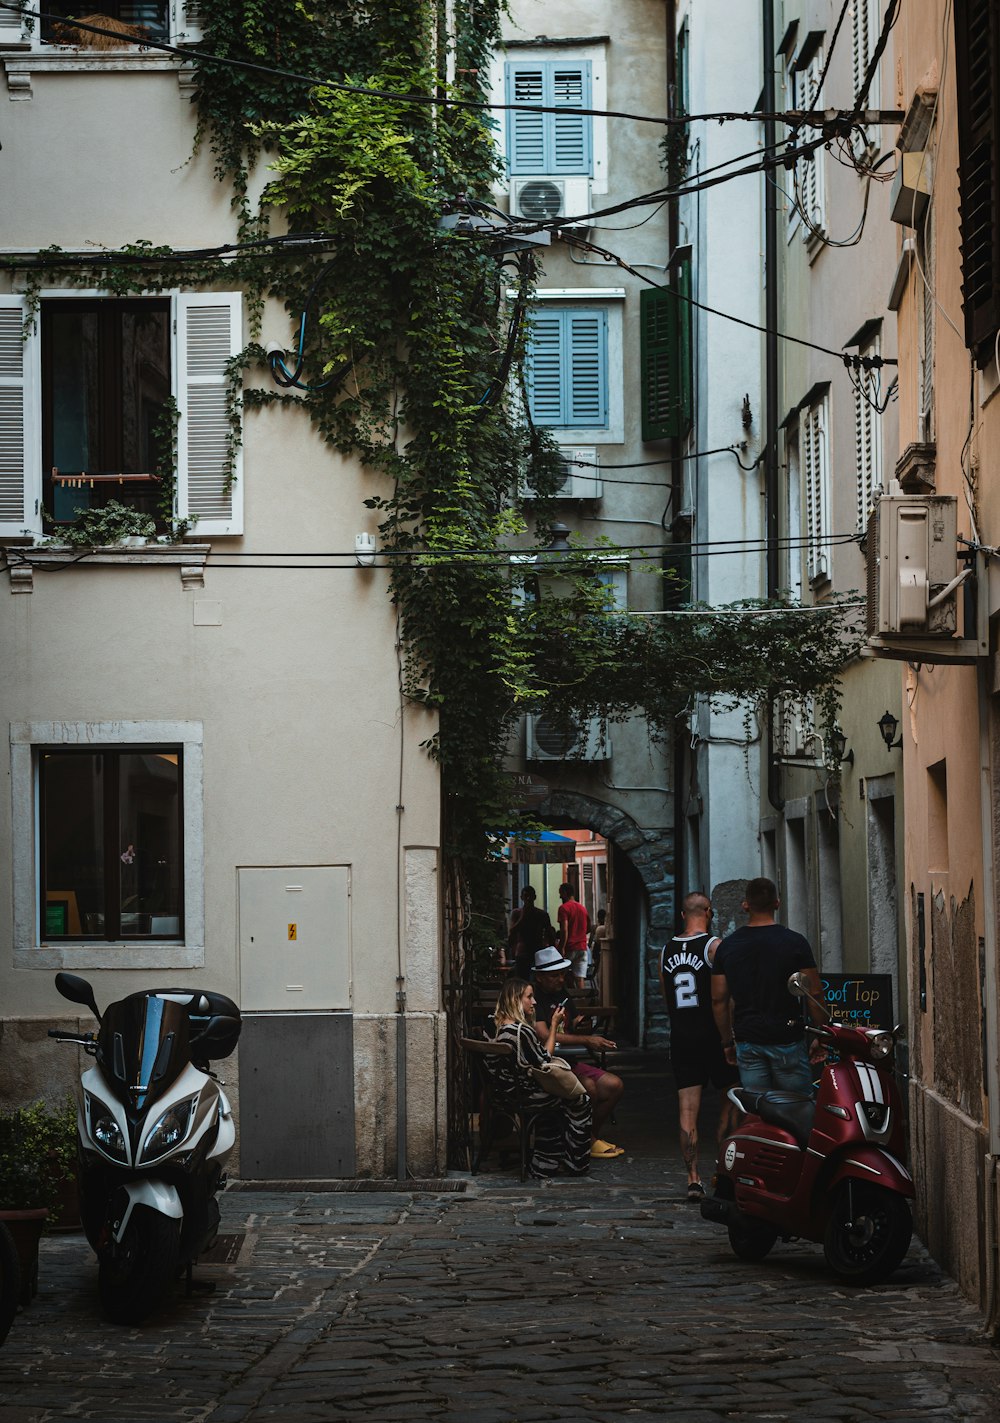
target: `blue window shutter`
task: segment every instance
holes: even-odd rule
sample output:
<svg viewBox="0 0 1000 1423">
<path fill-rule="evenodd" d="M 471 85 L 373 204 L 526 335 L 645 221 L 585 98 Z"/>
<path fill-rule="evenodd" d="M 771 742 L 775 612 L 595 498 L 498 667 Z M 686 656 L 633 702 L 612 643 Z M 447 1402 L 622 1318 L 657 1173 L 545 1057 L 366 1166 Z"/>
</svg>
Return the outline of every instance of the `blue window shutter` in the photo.
<svg viewBox="0 0 1000 1423">
<path fill-rule="evenodd" d="M 530 340 L 526 372 L 531 418 L 536 425 L 555 426 L 565 424 L 564 380 L 565 360 L 562 313 L 558 312 L 535 313 L 531 318 Z"/>
<path fill-rule="evenodd" d="M 551 147 L 551 166 L 545 172 L 585 175 L 592 174 L 591 134 L 593 129 L 591 116 L 573 112 L 578 109 L 591 107 L 591 67 L 588 61 L 575 64 L 552 62 L 549 66 L 550 97 L 547 103 L 566 111 L 546 116 L 550 121 Z"/>
<path fill-rule="evenodd" d="M 575 313 L 567 312 L 569 360 L 568 399 L 568 425 L 572 427 L 599 428 L 607 425 L 607 346 L 606 313 L 601 310 Z"/>
<path fill-rule="evenodd" d="M 507 111 L 508 161 L 511 174 L 546 174 L 546 130 L 552 116 L 543 114 Z M 546 104 L 544 64 L 508 63 L 506 67 L 506 103 L 541 105 Z"/>
<path fill-rule="evenodd" d="M 608 422 L 607 314 L 602 309 L 539 311 L 532 315 L 526 369 L 526 380 L 531 418 L 535 424 L 552 428 L 606 429 Z"/>
<path fill-rule="evenodd" d="M 555 114 L 507 111 L 507 143 L 509 171 L 513 175 L 559 174 L 590 175 L 592 171 L 592 118 L 575 110 L 591 107 L 591 62 L 536 61 L 506 63 L 506 102 L 566 110 Z"/>
</svg>

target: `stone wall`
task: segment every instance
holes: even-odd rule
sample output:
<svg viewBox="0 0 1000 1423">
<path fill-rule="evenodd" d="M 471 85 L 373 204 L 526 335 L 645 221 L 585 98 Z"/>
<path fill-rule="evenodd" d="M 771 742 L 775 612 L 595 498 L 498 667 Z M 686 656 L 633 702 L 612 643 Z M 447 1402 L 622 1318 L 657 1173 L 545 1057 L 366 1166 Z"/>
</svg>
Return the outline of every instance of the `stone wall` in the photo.
<svg viewBox="0 0 1000 1423">
<path fill-rule="evenodd" d="M 643 1027 L 643 1045 L 652 1048 L 665 1046 L 669 1040 L 669 1029 L 660 991 L 658 971 L 659 955 L 665 941 L 674 931 L 676 921 L 674 839 L 672 827 L 641 827 L 621 809 L 575 792 L 558 790 L 552 793 L 539 809 L 540 818 L 558 817 L 573 821 L 601 835 L 626 855 L 640 876 L 647 896 L 648 912 L 642 970 L 645 977 L 645 1021 Z"/>
</svg>

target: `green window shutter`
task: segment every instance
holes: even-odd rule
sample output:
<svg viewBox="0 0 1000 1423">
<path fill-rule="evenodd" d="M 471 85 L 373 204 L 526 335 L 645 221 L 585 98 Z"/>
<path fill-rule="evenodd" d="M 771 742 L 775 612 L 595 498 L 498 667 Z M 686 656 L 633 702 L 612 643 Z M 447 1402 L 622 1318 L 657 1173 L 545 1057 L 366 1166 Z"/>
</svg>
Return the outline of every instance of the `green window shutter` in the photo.
<svg viewBox="0 0 1000 1423">
<path fill-rule="evenodd" d="M 640 296 L 641 360 L 641 404 L 642 438 L 646 441 L 680 437 L 691 427 L 691 341 L 690 303 L 681 299 L 690 293 L 690 263 L 686 260 L 677 271 L 675 287 L 644 290 Z"/>
</svg>

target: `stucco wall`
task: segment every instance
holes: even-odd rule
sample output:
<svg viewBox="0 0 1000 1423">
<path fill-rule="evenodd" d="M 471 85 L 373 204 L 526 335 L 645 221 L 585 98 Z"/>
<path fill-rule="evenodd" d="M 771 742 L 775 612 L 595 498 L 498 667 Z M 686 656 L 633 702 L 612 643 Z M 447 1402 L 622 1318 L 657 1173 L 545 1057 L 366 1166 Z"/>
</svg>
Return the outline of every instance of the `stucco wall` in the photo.
<svg viewBox="0 0 1000 1423">
<path fill-rule="evenodd" d="M 14 837 L 31 840 L 32 799 L 11 786 L 10 726 L 182 721 L 198 728 L 203 766 L 204 964 L 153 947 L 115 951 L 111 969 L 98 946 L 74 951 L 101 1004 L 141 988 L 170 986 L 211 987 L 241 1000 L 237 871 L 242 867 L 349 866 L 349 935 L 331 951 L 349 957 L 350 1007 L 359 1019 L 355 1071 L 360 1170 L 379 1175 L 395 1162 L 395 1058 L 374 1044 L 394 1031 L 400 966 L 412 994 L 408 1053 L 410 1153 L 424 1175 L 444 1161 L 443 1073 L 440 1068 L 439 774 L 419 744 L 435 732 L 433 716 L 400 704 L 396 612 L 389 600 L 386 568 L 360 569 L 354 557 L 355 533 L 376 531 L 377 517 L 362 500 L 388 490 L 375 475 L 324 446 L 302 412 L 274 408 L 249 412 L 244 422 L 245 533 L 214 541 L 203 578 L 181 578 L 179 567 L 87 565 L 34 573 L 32 592 L 15 595 L 0 581 L 0 770 L 0 849 L 7 866 Z M 10 247 L 116 245 L 143 237 L 178 248 L 210 245 L 236 236 L 229 190 L 214 180 L 208 151 L 191 156 L 195 114 L 171 64 L 126 73 L 112 60 L 89 63 L 81 72 L 32 74 L 31 97 L 5 107 L 5 244 Z M 0 875 L 0 1075 L 6 1100 L 62 1094 L 73 1078 L 73 1051 L 47 1043 L 43 1032 L 66 1011 L 54 988 L 52 968 L 12 965 L 13 883 L 9 871 Z M 260 340 L 291 342 L 296 323 L 276 301 L 265 308 Z M 245 313 L 241 344 L 251 336 Z"/>
</svg>

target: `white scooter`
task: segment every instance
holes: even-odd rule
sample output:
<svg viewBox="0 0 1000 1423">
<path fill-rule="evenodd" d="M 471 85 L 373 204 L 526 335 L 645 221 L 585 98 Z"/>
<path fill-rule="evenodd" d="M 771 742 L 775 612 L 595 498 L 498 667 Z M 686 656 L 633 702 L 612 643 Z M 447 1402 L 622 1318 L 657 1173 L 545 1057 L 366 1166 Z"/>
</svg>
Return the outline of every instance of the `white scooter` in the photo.
<svg viewBox="0 0 1000 1423">
<path fill-rule="evenodd" d="M 114 1323 L 138 1324 L 162 1302 L 176 1276 L 185 1268 L 190 1291 L 192 1264 L 215 1243 L 220 1216 L 216 1193 L 224 1183 L 223 1168 L 236 1140 L 230 1104 L 208 1064 L 231 1054 L 238 1040 L 241 1026 L 238 1006 L 222 994 L 192 990 L 154 990 L 135 993 L 99 1012 L 90 983 L 74 974 L 58 973 L 55 980 L 58 992 L 69 1001 L 89 1007 L 100 1025 L 98 1033 L 72 1034 L 50 1029 L 50 1037 L 80 1045 L 97 1063 L 82 1072 L 77 1116 L 81 1214 L 86 1235 L 98 1258 L 100 1299 L 106 1314 Z"/>
</svg>

